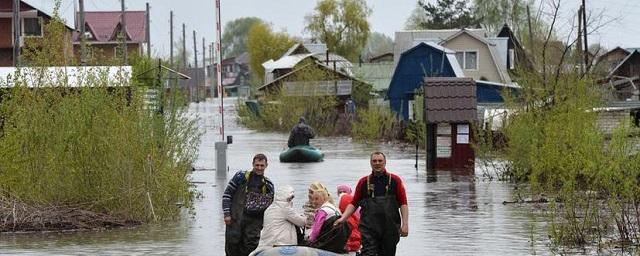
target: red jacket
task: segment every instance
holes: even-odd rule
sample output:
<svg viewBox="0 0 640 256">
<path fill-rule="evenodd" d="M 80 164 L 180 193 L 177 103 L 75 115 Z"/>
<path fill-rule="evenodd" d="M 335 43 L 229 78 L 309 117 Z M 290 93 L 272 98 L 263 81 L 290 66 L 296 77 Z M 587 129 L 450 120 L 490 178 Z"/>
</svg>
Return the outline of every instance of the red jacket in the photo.
<svg viewBox="0 0 640 256">
<path fill-rule="evenodd" d="M 360 250 L 361 244 L 361 234 L 358 227 L 360 220 L 360 213 L 358 208 L 348 219 L 347 222 L 351 230 L 351 234 L 346 244 L 346 248 L 348 252 L 355 252 Z M 353 200 L 353 195 L 349 194 L 345 194 L 340 198 L 339 207 L 340 211 L 344 213 L 347 207 Z"/>
</svg>

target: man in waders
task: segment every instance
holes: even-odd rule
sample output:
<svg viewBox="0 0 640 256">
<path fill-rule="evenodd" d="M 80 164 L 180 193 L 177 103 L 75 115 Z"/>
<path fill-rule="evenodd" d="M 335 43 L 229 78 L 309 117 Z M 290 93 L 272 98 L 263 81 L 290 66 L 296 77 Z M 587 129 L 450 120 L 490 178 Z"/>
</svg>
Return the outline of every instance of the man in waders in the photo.
<svg viewBox="0 0 640 256">
<path fill-rule="evenodd" d="M 386 256 L 395 255 L 396 251 L 396 246 L 400 238 L 408 236 L 408 208 L 405 189 L 400 177 L 387 171 L 385 167 L 386 163 L 386 156 L 381 152 L 373 152 L 370 157 L 370 162 L 372 169 L 371 174 L 360 179 L 356 187 L 353 200 L 348 206 L 341 218 L 335 221 L 335 225 L 339 224 L 347 220 L 351 214 L 353 214 L 357 207 L 361 207 L 361 215 L 359 227 L 362 238 L 362 247 L 360 256 Z"/>
<path fill-rule="evenodd" d="M 264 174 L 267 164 L 267 157 L 263 154 L 256 154 L 253 159 L 253 169 L 249 171 L 240 171 L 235 174 L 229 182 L 224 192 L 222 200 L 222 205 L 224 216 L 224 221 L 226 226 L 225 237 L 225 251 L 227 256 L 248 256 L 258 245 L 261 231 L 263 227 L 263 220 L 264 212 L 269 205 L 273 202 L 274 194 L 274 188 L 273 184 Z"/>
</svg>

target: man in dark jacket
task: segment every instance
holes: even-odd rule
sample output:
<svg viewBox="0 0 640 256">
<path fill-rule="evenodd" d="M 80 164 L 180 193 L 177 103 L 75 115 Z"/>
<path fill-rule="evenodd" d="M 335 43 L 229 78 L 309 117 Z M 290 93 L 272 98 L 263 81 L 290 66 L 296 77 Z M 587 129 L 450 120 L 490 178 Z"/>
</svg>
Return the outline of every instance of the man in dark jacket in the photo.
<svg viewBox="0 0 640 256">
<path fill-rule="evenodd" d="M 267 164 L 267 157 L 263 154 L 256 154 L 253 159 L 253 169 L 250 171 L 240 171 L 235 174 L 229 182 L 224 192 L 222 199 L 222 206 L 226 228 L 225 235 L 225 251 L 227 256 L 248 256 L 258 245 L 260 235 L 263 225 L 263 218 L 264 212 L 274 199 L 274 185 L 264 174 Z"/>
<path fill-rule="evenodd" d="M 288 147 L 290 148 L 295 146 L 304 145 L 309 145 L 309 140 L 314 138 L 315 136 L 314 130 L 310 126 L 306 124 L 306 121 L 304 117 L 300 117 L 298 124 L 293 127 L 288 140 Z"/>
</svg>

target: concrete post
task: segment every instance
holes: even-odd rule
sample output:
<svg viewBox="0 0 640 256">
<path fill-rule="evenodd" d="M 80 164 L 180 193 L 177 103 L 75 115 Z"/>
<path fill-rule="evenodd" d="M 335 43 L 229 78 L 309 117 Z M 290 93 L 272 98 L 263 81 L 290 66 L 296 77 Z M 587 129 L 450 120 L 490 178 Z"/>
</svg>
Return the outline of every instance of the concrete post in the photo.
<svg viewBox="0 0 640 256">
<path fill-rule="evenodd" d="M 227 147 L 227 142 L 223 141 L 217 141 L 219 142 L 215 142 L 215 146 L 216 156 L 215 160 L 216 162 L 216 171 L 218 175 L 225 175 L 227 172 L 227 151 L 226 153 Z"/>
</svg>

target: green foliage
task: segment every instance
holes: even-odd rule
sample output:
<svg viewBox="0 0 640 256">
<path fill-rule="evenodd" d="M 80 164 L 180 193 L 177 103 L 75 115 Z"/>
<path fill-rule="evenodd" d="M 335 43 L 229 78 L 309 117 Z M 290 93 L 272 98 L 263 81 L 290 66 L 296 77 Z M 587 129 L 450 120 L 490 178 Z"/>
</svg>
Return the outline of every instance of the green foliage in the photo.
<svg viewBox="0 0 640 256">
<path fill-rule="evenodd" d="M 249 32 L 252 26 L 259 23 L 264 24 L 264 22 L 260 18 L 254 17 L 243 17 L 232 20 L 226 23 L 223 30 L 222 41 L 222 50 L 224 58 L 227 58 L 237 56 L 247 51 L 247 45 Z"/>
<path fill-rule="evenodd" d="M 300 96 L 290 95 L 284 90 L 277 90 L 268 93 L 261 108 L 259 117 L 251 114 L 245 106 L 241 106 L 240 110 L 238 114 L 242 123 L 249 128 L 266 131 L 272 131 L 289 132 L 292 127 L 297 123 L 300 117 L 305 117 L 308 125 L 314 128 L 317 134 L 324 135 L 333 133 L 338 115 L 337 110 L 341 105 L 334 96 Z M 331 75 L 328 71 L 317 68 L 312 65 L 304 65 L 297 67 L 298 71 L 290 77 L 291 81 L 300 81 L 297 87 L 306 87 L 305 90 L 314 86 L 314 82 L 327 79 Z M 299 88 L 296 90 L 303 90 L 303 88 Z M 313 105 L 308 103 L 313 101 Z"/>
<path fill-rule="evenodd" d="M 442 29 L 465 28 L 474 28 L 480 26 L 480 20 L 474 15 L 474 11 L 466 0 L 438 0 L 435 4 L 421 0 L 419 0 L 416 9 L 408 19 L 405 26 L 409 29 Z"/>
<path fill-rule="evenodd" d="M 496 34 L 506 22 L 515 31 L 526 30 L 527 23 L 526 8 L 530 1 L 526 0 L 474 0 L 474 16 L 480 20 L 484 28 L 488 29 L 491 33 Z"/>
<path fill-rule="evenodd" d="M 366 109 L 361 108 L 357 110 L 357 120 L 353 124 L 351 130 L 353 139 L 361 141 L 376 141 L 391 138 L 393 138 L 393 134 L 395 123 L 395 116 L 388 107 L 378 106 L 373 106 Z"/>
<path fill-rule="evenodd" d="M 189 207 L 193 197 L 189 187 L 187 174 L 196 155 L 200 136 L 194 121 L 186 117 L 184 108 L 172 108 L 162 114 L 149 110 L 143 96 L 146 88 L 131 87 L 124 77 L 129 75 L 121 71 L 116 75 L 117 79 L 110 79 L 104 69 L 90 68 L 78 84 L 83 84 L 82 88 L 66 86 L 69 78 L 63 68 L 56 72 L 41 68 L 50 65 L 61 65 L 67 63 L 56 35 L 59 22 L 51 22 L 44 34 L 53 37 L 38 43 L 37 47 L 27 46 L 29 59 L 35 67 L 20 70 L 14 74 L 13 81 L 15 86 L 3 92 L 0 102 L 0 116 L 3 122 L 0 136 L 0 196 L 27 204 L 74 208 L 106 214 L 127 220 L 144 221 L 177 217 L 180 210 L 175 204 L 180 203 Z M 149 60 L 140 60 L 134 63 L 133 83 L 137 85 L 150 85 L 136 80 L 138 72 L 150 64 Z"/>
<path fill-rule="evenodd" d="M 264 70 L 262 63 L 271 59 L 275 60 L 281 57 L 289 48 L 295 44 L 295 42 L 288 34 L 273 32 L 269 26 L 263 23 L 255 23 L 249 31 L 247 46 L 250 59 L 249 65 L 253 76 L 252 80 L 254 85 L 262 84 L 264 75 Z"/>
<path fill-rule="evenodd" d="M 351 61 L 356 61 L 360 52 L 367 42 L 370 30 L 368 19 L 371 11 L 364 0 L 322 0 L 317 3 L 313 13 L 306 16 L 306 29 L 311 35 L 327 45 L 329 51 L 334 52 L 346 58 Z"/>
<path fill-rule="evenodd" d="M 385 53 L 393 53 L 393 40 L 386 35 L 378 32 L 371 32 L 366 44 L 361 53 L 361 58 L 365 61 L 372 57 L 378 56 Z"/>
</svg>

